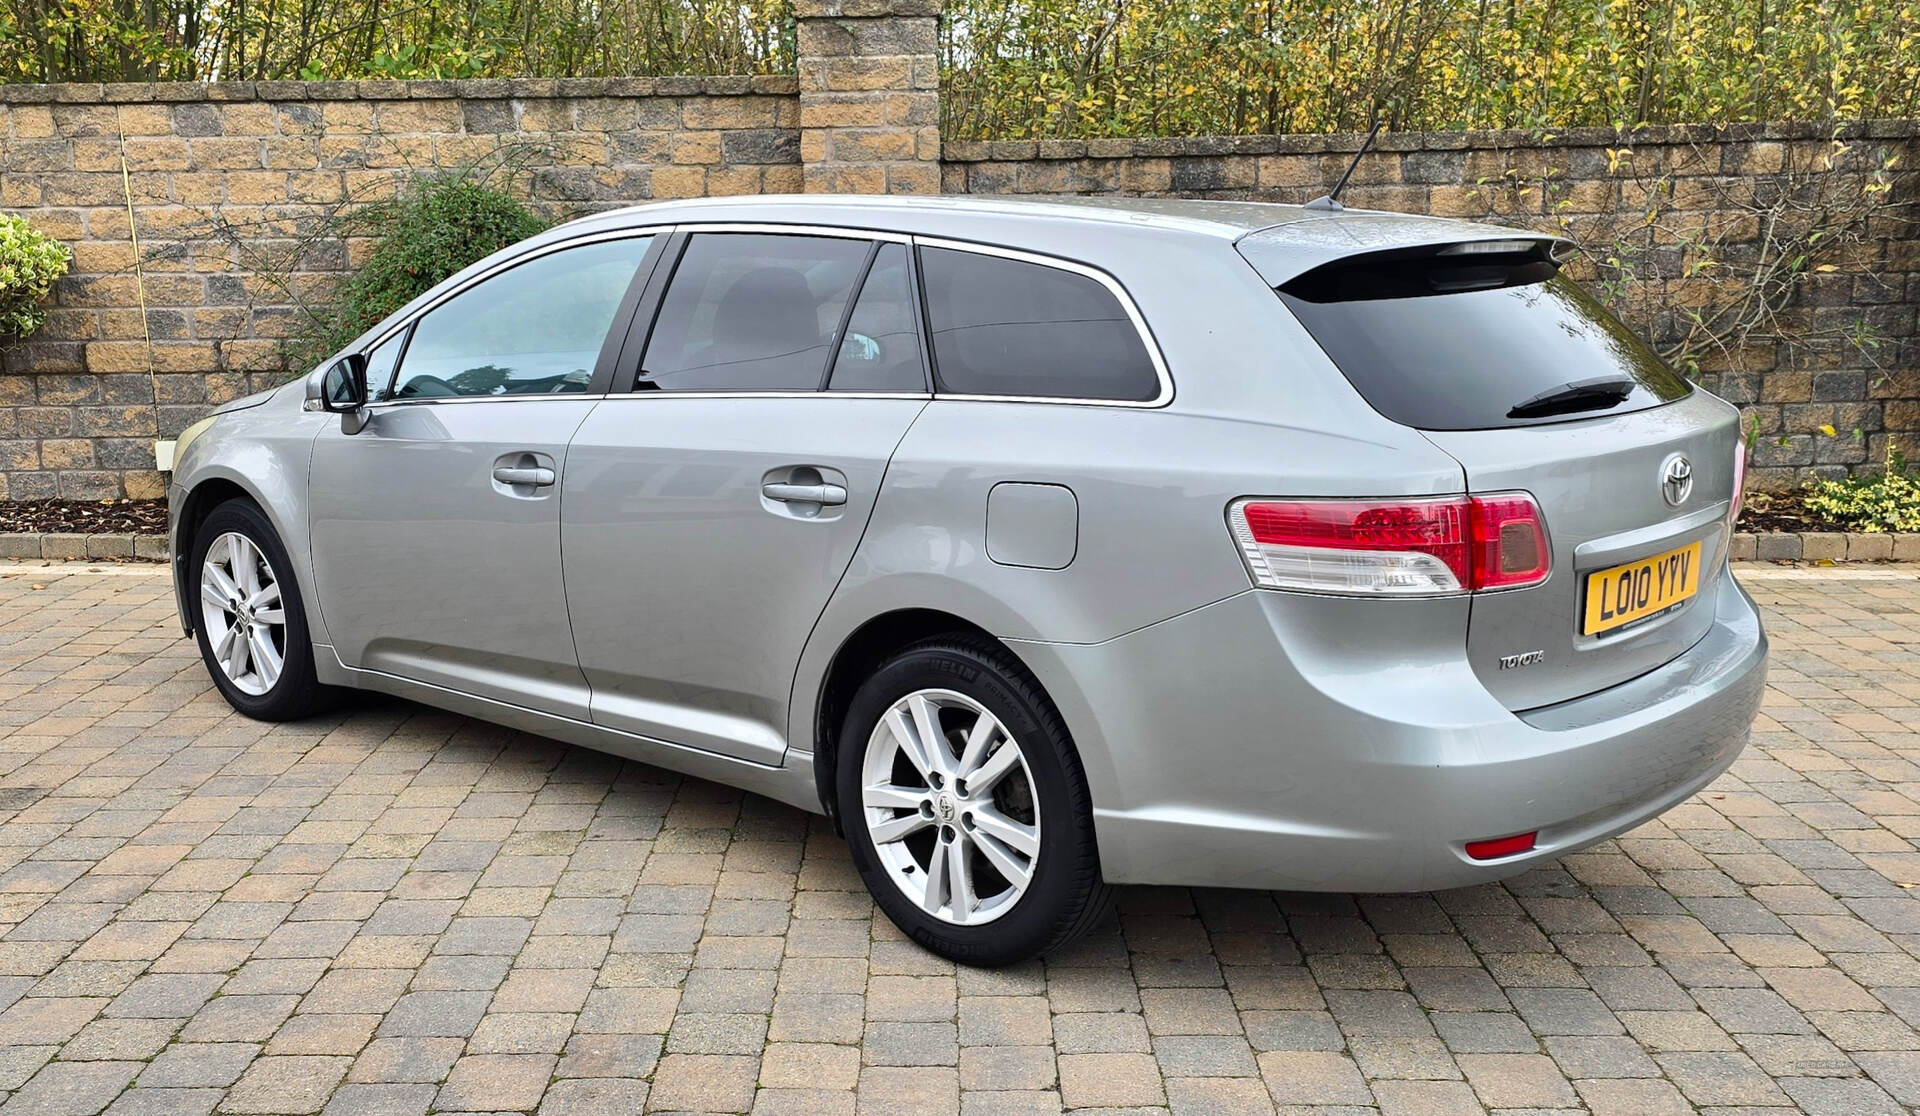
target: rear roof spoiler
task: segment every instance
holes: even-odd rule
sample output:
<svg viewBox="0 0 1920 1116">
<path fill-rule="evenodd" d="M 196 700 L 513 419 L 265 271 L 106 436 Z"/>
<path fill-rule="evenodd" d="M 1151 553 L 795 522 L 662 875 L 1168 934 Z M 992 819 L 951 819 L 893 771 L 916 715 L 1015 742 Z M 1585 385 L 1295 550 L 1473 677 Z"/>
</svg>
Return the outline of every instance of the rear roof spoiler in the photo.
<svg viewBox="0 0 1920 1116">
<path fill-rule="evenodd" d="M 1277 287 L 1312 269 L 1342 258 L 1410 248 L 1441 247 L 1462 244 L 1523 241 L 1530 245 L 1546 245 L 1550 255 L 1558 260 L 1574 247 L 1570 241 L 1558 236 L 1468 222 L 1397 214 L 1348 211 L 1336 214 L 1305 217 L 1248 233 L 1234 243 L 1240 253 L 1270 287 Z"/>
</svg>

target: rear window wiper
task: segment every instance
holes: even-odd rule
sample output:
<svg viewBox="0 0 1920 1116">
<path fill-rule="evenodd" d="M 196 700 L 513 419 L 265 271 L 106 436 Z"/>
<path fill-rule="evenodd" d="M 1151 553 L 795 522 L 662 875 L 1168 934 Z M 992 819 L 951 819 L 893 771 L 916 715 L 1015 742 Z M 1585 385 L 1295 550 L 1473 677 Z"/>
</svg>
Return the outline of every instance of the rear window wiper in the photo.
<svg viewBox="0 0 1920 1116">
<path fill-rule="evenodd" d="M 1571 382 L 1538 393 L 1514 405 L 1507 413 L 1507 417 L 1515 419 L 1602 409 L 1616 405 L 1626 399 L 1638 385 L 1637 381 L 1628 377 L 1606 376 Z"/>
</svg>

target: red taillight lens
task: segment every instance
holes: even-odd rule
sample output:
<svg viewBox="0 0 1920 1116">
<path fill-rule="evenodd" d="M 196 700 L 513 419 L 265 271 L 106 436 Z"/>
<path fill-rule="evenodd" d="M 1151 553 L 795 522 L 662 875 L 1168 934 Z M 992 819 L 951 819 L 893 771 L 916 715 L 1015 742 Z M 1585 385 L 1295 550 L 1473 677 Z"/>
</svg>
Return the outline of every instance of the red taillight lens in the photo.
<svg viewBox="0 0 1920 1116">
<path fill-rule="evenodd" d="M 1473 498 L 1472 505 L 1474 590 L 1512 588 L 1538 583 L 1546 578 L 1551 569 L 1551 557 L 1538 507 L 1524 492 Z"/>
<path fill-rule="evenodd" d="M 1305 500 L 1299 501 L 1243 501 L 1233 506 L 1229 518 L 1255 583 L 1266 587 L 1377 595 L 1428 595 L 1460 592 L 1470 581 L 1466 500 L 1459 498 L 1397 501 Z"/>
<path fill-rule="evenodd" d="M 1546 579 L 1552 563 L 1539 508 L 1526 493 L 1501 493 L 1486 496 L 1384 501 L 1358 500 L 1243 500 L 1231 506 L 1229 521 L 1255 584 L 1259 586 L 1364 595 L 1434 595 L 1484 589 L 1514 588 Z"/>
<path fill-rule="evenodd" d="M 1477 860 L 1489 860 L 1513 855 L 1531 850 L 1535 847 L 1537 832 L 1529 832 L 1502 838 L 1467 842 L 1464 850 L 1470 858 Z"/>
</svg>

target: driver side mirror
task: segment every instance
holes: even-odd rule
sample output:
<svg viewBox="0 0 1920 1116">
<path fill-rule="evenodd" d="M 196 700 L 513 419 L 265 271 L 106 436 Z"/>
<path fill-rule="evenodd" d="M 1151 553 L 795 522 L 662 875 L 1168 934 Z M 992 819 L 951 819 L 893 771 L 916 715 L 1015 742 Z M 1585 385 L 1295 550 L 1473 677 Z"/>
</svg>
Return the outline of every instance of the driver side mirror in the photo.
<svg viewBox="0 0 1920 1116">
<path fill-rule="evenodd" d="M 367 362 L 365 354 L 351 353 L 312 375 L 307 382 L 306 410 L 342 414 L 342 431 L 349 434 L 356 433 L 364 423 L 364 410 L 369 399 L 366 376 Z"/>
</svg>

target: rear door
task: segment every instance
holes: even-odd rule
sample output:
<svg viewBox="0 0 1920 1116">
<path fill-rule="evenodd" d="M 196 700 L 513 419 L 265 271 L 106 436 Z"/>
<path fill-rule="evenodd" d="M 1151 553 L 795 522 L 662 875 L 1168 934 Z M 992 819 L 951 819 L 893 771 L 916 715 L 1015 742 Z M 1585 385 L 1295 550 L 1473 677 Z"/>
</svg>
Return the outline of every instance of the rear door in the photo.
<svg viewBox="0 0 1920 1116">
<path fill-rule="evenodd" d="M 1476 673 L 1498 699 L 1516 711 L 1552 704 L 1617 684 L 1661 665 L 1697 642 L 1712 623 L 1713 590 L 1724 573 L 1739 440 L 1738 411 L 1687 383 L 1574 283 L 1558 275 L 1544 247 L 1519 242 L 1512 253 L 1430 246 L 1339 260 L 1281 285 L 1281 297 L 1365 398 L 1388 418 L 1416 428 L 1461 463 L 1469 493 L 1528 492 L 1541 507 L 1553 561 L 1551 577 L 1538 585 L 1474 595 L 1467 646 Z"/>
<path fill-rule="evenodd" d="M 891 455 L 928 399 L 906 242 L 861 234 L 772 230 L 691 232 L 675 241 L 679 252 L 650 328 L 640 322 L 624 356 L 625 380 L 581 427 L 572 442 L 563 489 L 562 543 L 567 597 L 580 662 L 592 690 L 592 719 L 611 728 L 766 764 L 781 762 L 793 676 L 805 641 L 859 544 Z"/>
</svg>

